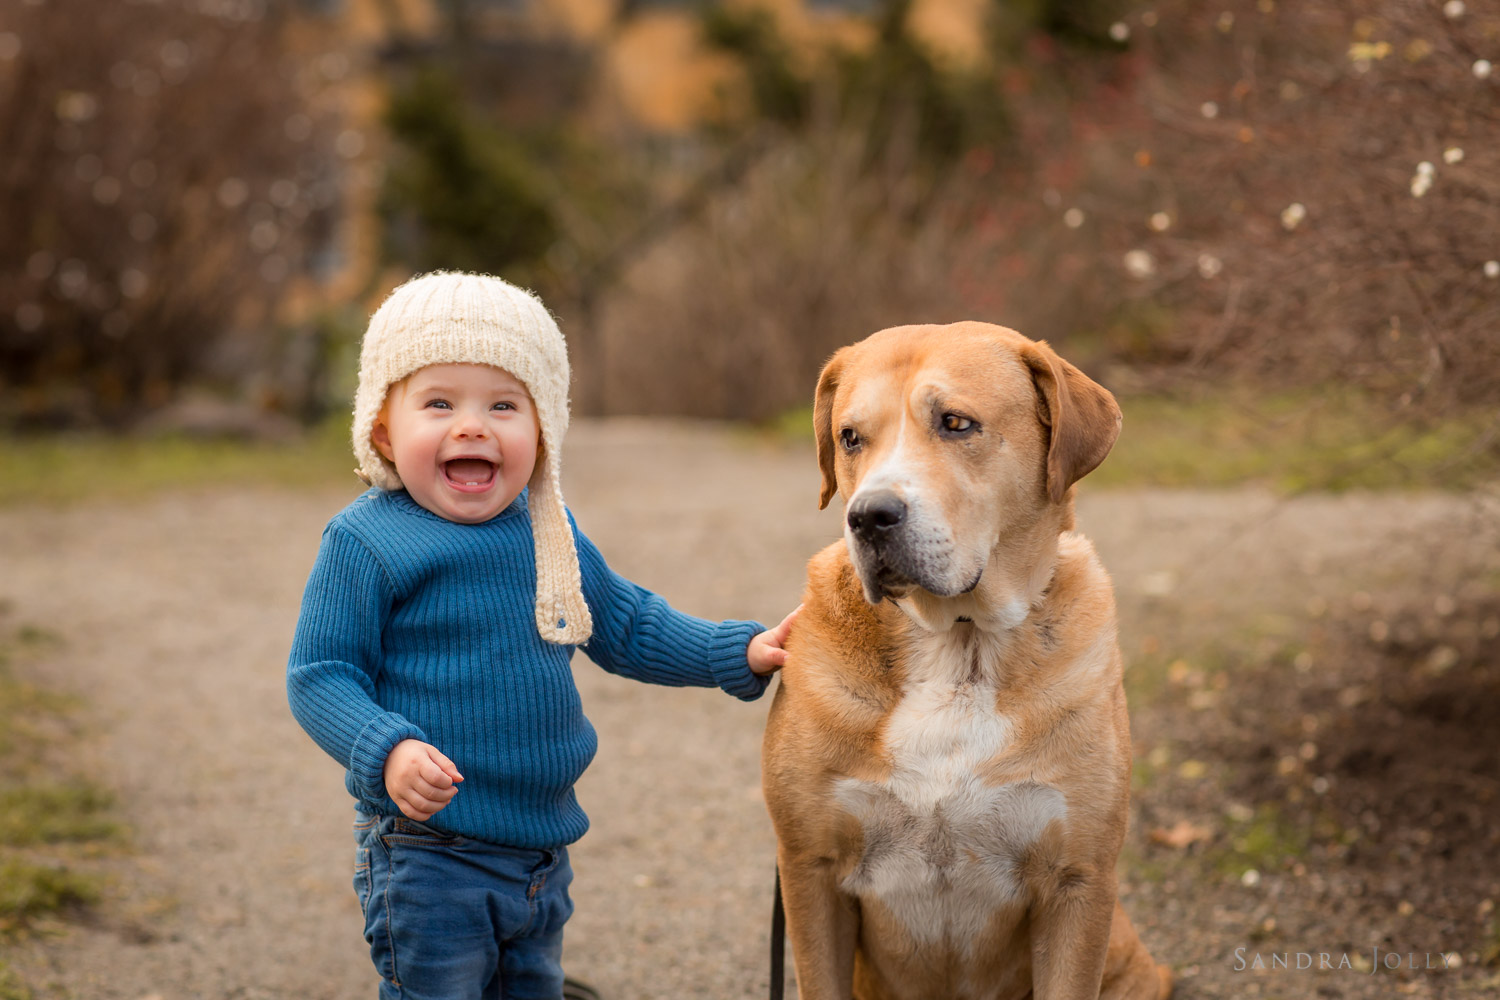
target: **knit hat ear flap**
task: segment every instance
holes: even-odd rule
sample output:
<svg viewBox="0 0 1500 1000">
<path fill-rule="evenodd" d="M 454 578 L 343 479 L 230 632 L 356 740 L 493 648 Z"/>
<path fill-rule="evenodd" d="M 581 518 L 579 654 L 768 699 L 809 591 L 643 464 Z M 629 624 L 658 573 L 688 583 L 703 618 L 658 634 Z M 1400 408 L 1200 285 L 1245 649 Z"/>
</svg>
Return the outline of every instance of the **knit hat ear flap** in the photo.
<svg viewBox="0 0 1500 1000">
<path fill-rule="evenodd" d="M 397 490 L 403 487 L 394 465 L 379 454 L 370 436 L 391 385 L 424 367 L 439 364 L 486 364 L 505 370 L 525 386 L 535 404 L 543 448 L 529 482 L 528 506 L 534 540 L 537 584 L 534 616 L 540 637 L 556 644 L 580 645 L 592 635 L 592 617 L 582 593 L 577 548 L 564 504 L 560 483 L 561 442 L 569 421 L 568 399 L 569 367 L 564 337 L 542 303 L 531 294 L 492 276 L 439 271 L 414 279 L 395 289 L 372 317 L 361 346 L 360 378 L 351 426 L 353 447 L 362 478 L 379 489 Z"/>
<path fill-rule="evenodd" d="M 563 501 L 554 449 L 544 428 L 544 453 L 530 481 L 528 503 L 533 530 L 537 583 L 535 618 L 539 634 L 546 641 L 567 645 L 582 645 L 592 635 L 592 615 L 581 591 L 581 574 L 576 544 Z"/>
</svg>

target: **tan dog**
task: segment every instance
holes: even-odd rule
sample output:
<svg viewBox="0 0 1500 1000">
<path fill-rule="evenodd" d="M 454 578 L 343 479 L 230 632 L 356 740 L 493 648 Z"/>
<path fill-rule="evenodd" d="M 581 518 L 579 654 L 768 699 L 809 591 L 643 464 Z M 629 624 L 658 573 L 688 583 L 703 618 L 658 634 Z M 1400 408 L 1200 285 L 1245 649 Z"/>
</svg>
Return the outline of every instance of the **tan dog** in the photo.
<svg viewBox="0 0 1500 1000">
<path fill-rule="evenodd" d="M 998 326 L 964 323 L 888 329 L 835 354 L 822 371 L 814 408 L 824 507 L 837 490 L 846 500 L 845 538 L 817 554 L 768 722 L 762 759 L 765 794 L 779 840 L 778 859 L 800 997 L 872 1000 L 1164 1000 L 1171 992 L 1169 971 L 1153 963 L 1116 898 L 1115 865 L 1126 827 L 1131 751 L 1111 583 L 1087 540 L 1073 531 L 1073 484 L 1101 462 L 1117 437 L 1121 414 L 1112 396 L 1042 344 Z"/>
</svg>

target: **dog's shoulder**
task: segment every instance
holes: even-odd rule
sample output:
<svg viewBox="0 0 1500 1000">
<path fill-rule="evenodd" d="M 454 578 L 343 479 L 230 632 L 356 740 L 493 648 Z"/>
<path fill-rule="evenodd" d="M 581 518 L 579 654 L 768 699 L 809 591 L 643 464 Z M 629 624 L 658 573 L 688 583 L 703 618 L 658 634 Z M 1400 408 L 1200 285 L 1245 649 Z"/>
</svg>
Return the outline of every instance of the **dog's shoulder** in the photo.
<svg viewBox="0 0 1500 1000">
<path fill-rule="evenodd" d="M 850 667 L 888 668 L 895 653 L 888 607 L 869 605 L 849 557 L 845 542 L 841 539 L 816 554 L 808 563 L 807 586 L 795 632 L 807 651 L 836 657 Z"/>
<path fill-rule="evenodd" d="M 1053 649 L 1076 654 L 1103 638 L 1112 643 L 1116 632 L 1116 610 L 1111 580 L 1092 544 L 1085 536 L 1074 531 L 1065 531 L 1059 537 L 1058 558 L 1051 582 L 1047 590 L 1040 623 Z"/>
<path fill-rule="evenodd" d="M 1057 567 L 1054 577 L 1054 586 L 1065 592 L 1080 595 L 1087 594 L 1113 602 L 1112 587 L 1109 575 L 1090 540 L 1078 531 L 1068 530 L 1058 535 L 1058 556 Z"/>
</svg>

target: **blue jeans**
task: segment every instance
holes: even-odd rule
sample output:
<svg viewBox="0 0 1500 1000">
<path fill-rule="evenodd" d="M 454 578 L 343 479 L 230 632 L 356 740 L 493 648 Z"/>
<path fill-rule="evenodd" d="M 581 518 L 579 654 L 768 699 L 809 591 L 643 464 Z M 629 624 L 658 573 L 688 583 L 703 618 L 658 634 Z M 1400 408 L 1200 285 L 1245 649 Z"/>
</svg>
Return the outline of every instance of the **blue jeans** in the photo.
<svg viewBox="0 0 1500 1000">
<path fill-rule="evenodd" d="M 404 817 L 359 815 L 353 829 L 357 843 L 354 886 L 365 916 L 365 937 L 380 978 L 379 1000 L 561 1000 L 563 981 L 561 959 L 563 926 L 574 911 L 567 889 L 573 877 L 565 847 L 553 851 L 510 848 L 448 834 Z"/>
</svg>

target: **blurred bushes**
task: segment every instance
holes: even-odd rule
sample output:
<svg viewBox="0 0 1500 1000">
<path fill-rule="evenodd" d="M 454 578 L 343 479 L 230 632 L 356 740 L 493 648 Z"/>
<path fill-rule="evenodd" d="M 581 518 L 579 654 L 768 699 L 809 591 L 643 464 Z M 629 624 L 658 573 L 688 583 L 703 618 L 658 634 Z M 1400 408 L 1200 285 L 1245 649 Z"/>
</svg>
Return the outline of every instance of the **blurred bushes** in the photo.
<svg viewBox="0 0 1500 1000">
<path fill-rule="evenodd" d="M 818 369 L 831 352 L 883 326 L 975 318 L 1008 321 L 1041 336 L 1029 319 L 1067 317 L 1075 287 L 1036 291 L 1033 280 L 1056 255 L 1043 236 L 1020 226 L 1034 162 L 1012 110 L 1017 55 L 1053 8 L 996 8 L 983 59 L 960 66 L 921 42 L 909 25 L 909 0 L 892 0 L 872 12 L 867 44 L 798 50 L 767 11 L 720 3 L 702 13 L 705 38 L 737 59 L 743 70 L 741 92 L 721 102 L 726 110 L 710 132 L 740 157 L 739 169 L 705 193 L 696 209 L 658 237 L 601 297 L 597 351 L 577 364 L 600 371 L 593 405 L 606 412 L 685 413 L 735 419 L 764 419 L 805 402 Z M 1007 309 L 1009 283 L 1029 291 L 1023 310 Z"/>
<path fill-rule="evenodd" d="M 913 0 L 888 0 L 871 14 L 872 42 L 861 48 L 832 48 L 816 58 L 800 58 L 782 34 L 770 9 L 721 3 L 705 6 L 701 15 L 704 38 L 710 44 L 736 57 L 743 66 L 749 105 L 734 117 L 754 123 L 771 122 L 794 128 L 852 127 L 867 135 L 866 146 L 874 151 L 897 139 L 914 143 L 928 166 L 946 167 L 971 148 L 1001 142 L 1009 136 L 1009 117 L 994 65 L 945 69 L 940 58 L 915 39 L 907 26 Z M 813 121 L 816 106 L 823 105 L 823 114 Z M 835 109 L 838 121 L 829 121 L 828 109 Z"/>
<path fill-rule="evenodd" d="M 1156 4 L 1124 21 L 1128 84 L 1099 104 L 1073 106 L 1070 133 L 1051 146 L 1040 174 L 1096 252 L 1092 264 L 1118 274 L 1113 318 L 1096 328 L 1110 355 L 1142 372 L 1175 379 L 1235 376 L 1287 387 L 1337 380 L 1369 389 L 1399 412 L 1500 402 L 1500 150 L 1488 137 L 1500 119 L 1500 89 L 1484 56 L 1500 33 L 1500 9 L 1493 5 L 1361 0 L 1336 5 L 1234 0 L 1209 8 L 1193 3 Z M 1171 317 L 1144 328 L 1127 320 L 1144 312 Z M 1110 331 L 1123 324 L 1137 331 L 1123 340 Z"/>
<path fill-rule="evenodd" d="M 216 374 L 238 381 L 274 361 L 275 340 L 266 336 L 287 283 L 329 239 L 330 210 L 341 194 L 329 115 L 314 104 L 319 67 L 292 58 L 281 4 L 10 3 L 0 29 L 0 133 L 5 139 L 0 178 L 0 399 L 0 426 L 123 425 L 168 402 L 182 385 Z"/>
<path fill-rule="evenodd" d="M 762 418 L 805 402 L 818 367 L 831 351 L 883 326 L 974 317 L 1050 340 L 1123 392 L 1250 381 L 1282 387 L 1348 383 L 1399 418 L 1497 402 L 1500 364 L 1500 148 L 1484 138 L 1500 117 L 1500 90 L 1483 53 L 1500 29 L 1494 6 L 1399 0 L 1314 4 L 992 0 L 956 50 L 933 41 L 930 5 L 884 0 L 862 14 L 805 13 L 735 1 L 672 14 L 625 3 L 598 36 L 580 42 L 452 0 L 435 36 L 395 38 L 369 62 L 387 141 L 372 141 L 382 254 L 346 285 L 378 292 L 409 270 L 463 268 L 496 272 L 537 290 L 563 321 L 573 352 L 579 410 Z M 0 195 L 0 283 L 0 422 L 120 422 L 167 401 L 183 385 L 221 374 L 245 391 L 269 371 L 260 400 L 310 420 L 324 411 L 369 302 L 325 304 L 294 330 L 276 324 L 292 278 L 348 267 L 360 137 L 320 89 L 339 50 L 299 43 L 287 2 L 100 4 L 98 17 L 63 20 L 61 4 L 24 5 L 0 31 L 0 127 L 9 142 Z M 715 66 L 716 112 L 680 132 L 652 132 L 620 112 L 610 46 L 645 17 L 689 19 Z"/>
<path fill-rule="evenodd" d="M 497 273 L 514 264 L 540 258 L 558 237 L 557 224 L 542 192 L 526 148 L 474 112 L 453 79 L 435 66 L 424 67 L 392 96 L 385 118 L 394 145 L 380 198 L 380 211 L 386 227 L 388 258 L 397 258 L 417 271 L 444 269 Z"/>
<path fill-rule="evenodd" d="M 1500 7 L 1411 1 L 1304 5 L 1257 0 L 1157 3 L 1112 12 L 1106 5 L 991 5 L 985 58 L 958 69 L 918 40 L 906 2 L 894 0 L 873 13 L 874 42 L 813 60 L 780 37 L 771 16 L 713 7 L 705 18 L 707 36 L 742 62 L 751 121 L 767 136 L 755 162 L 638 262 L 605 309 L 606 408 L 756 417 L 805 400 L 819 361 L 833 349 L 884 325 L 968 318 L 992 320 L 1050 340 L 1121 390 L 1197 390 L 1228 381 L 1279 387 L 1356 386 L 1384 406 L 1388 420 L 1418 425 L 1500 400 L 1500 148 L 1484 138 L 1500 118 L 1500 78 L 1483 56 L 1500 32 Z M 1496 454 L 1497 434 L 1476 435 L 1473 454 Z"/>
<path fill-rule="evenodd" d="M 756 116 L 783 124 L 794 125 L 804 122 L 810 109 L 811 99 L 809 82 L 793 69 L 793 55 L 779 34 L 774 16 L 769 9 L 745 6 L 737 7 L 716 3 L 702 7 L 701 14 L 703 37 L 708 44 L 736 56 L 744 69 L 751 109 Z"/>
<path fill-rule="evenodd" d="M 681 413 L 732 419 L 764 419 L 805 401 L 819 366 L 836 348 L 908 316 L 962 318 L 947 300 L 947 271 L 958 248 L 943 214 L 920 210 L 935 198 L 933 184 L 901 158 L 910 150 L 895 143 L 872 149 L 863 134 L 833 122 L 822 128 L 815 119 L 795 141 L 781 135 L 767 142 L 734 184 L 714 193 L 699 213 L 636 258 L 599 312 L 600 340 L 594 353 L 579 359 L 579 366 L 600 368 L 602 396 L 595 404 L 606 412 Z"/>
</svg>

